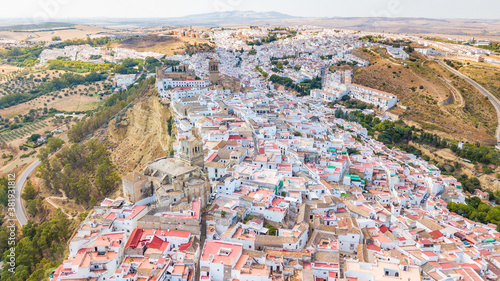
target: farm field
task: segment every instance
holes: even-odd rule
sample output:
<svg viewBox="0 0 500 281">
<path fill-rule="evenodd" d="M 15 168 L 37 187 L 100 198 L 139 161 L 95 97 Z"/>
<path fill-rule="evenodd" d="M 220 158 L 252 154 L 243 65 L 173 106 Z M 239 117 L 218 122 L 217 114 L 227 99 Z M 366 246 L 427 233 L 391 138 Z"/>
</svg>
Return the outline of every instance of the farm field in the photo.
<svg viewBox="0 0 500 281">
<path fill-rule="evenodd" d="M 107 95 L 101 96 L 95 93 L 105 88 L 105 85 L 109 85 L 113 82 L 109 78 L 104 81 L 94 82 L 88 85 L 79 85 L 69 88 L 65 88 L 59 91 L 54 91 L 29 101 L 5 108 L 0 109 L 0 115 L 4 118 L 11 118 L 15 116 L 27 114 L 28 110 L 46 107 L 64 111 L 85 111 L 95 109 L 99 104 L 107 98 Z M 44 71 L 34 72 L 29 75 L 33 75 L 33 80 L 26 79 L 26 74 L 23 79 L 17 77 L 3 84 L 0 84 L 0 96 L 5 95 L 18 89 L 25 91 L 41 83 L 34 80 L 45 79 L 47 82 L 67 72 L 55 70 L 42 70 Z"/>
<path fill-rule="evenodd" d="M 48 122 L 44 120 L 42 121 L 38 121 L 31 124 L 8 132 L 2 133 L 0 133 L 0 142 L 10 143 L 12 141 L 17 139 L 26 137 L 37 132 L 43 131 L 43 129 L 48 128 L 50 124 L 46 123 Z"/>
<path fill-rule="evenodd" d="M 37 108 L 41 108 L 45 107 L 65 111 L 83 111 L 92 110 L 96 108 L 101 102 L 105 100 L 107 96 L 103 96 L 102 101 L 99 97 L 86 95 L 74 94 L 75 95 L 62 96 L 59 98 L 53 99 L 49 96 L 42 96 L 35 99 L 31 101 L 13 106 L 5 109 L 0 109 L 0 116 L 7 118 L 11 118 L 18 115 L 23 115 L 27 113 L 30 109 Z"/>
<path fill-rule="evenodd" d="M 6 173 L 18 171 L 25 165 L 30 163 L 37 159 L 37 154 L 40 149 L 44 147 L 44 145 L 33 149 L 28 147 L 28 150 L 20 150 L 19 146 L 25 143 L 26 139 L 33 134 L 42 134 L 46 131 L 52 131 L 57 128 L 63 129 L 63 132 L 59 134 L 54 134 L 54 137 L 60 138 L 66 142 L 68 141 L 67 134 L 67 127 L 65 123 L 53 121 L 57 118 L 52 117 L 12 131 L 8 133 L 0 133 L 0 155 L 3 156 L 3 155 L 8 156 L 0 158 L 0 176 Z M 71 127 L 74 123 L 73 119 L 67 123 Z M 84 115 L 76 115 L 77 118 L 81 118 Z M 8 155 L 12 155 L 12 159 L 9 159 Z"/>
<path fill-rule="evenodd" d="M 0 64 L 0 83 L 7 80 L 11 77 L 12 77 L 18 72 L 22 69 L 20 68 L 15 66 L 4 64 Z"/>
</svg>

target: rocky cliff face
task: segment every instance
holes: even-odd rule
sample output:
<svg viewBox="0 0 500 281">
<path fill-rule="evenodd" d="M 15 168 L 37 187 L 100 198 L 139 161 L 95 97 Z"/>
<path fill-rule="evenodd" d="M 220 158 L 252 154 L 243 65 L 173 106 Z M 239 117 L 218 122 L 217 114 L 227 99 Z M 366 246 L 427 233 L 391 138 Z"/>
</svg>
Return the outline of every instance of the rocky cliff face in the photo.
<svg viewBox="0 0 500 281">
<path fill-rule="evenodd" d="M 168 106 L 161 103 L 157 95 L 150 93 L 138 98 L 131 107 L 109 122 L 105 138 L 109 145 L 111 153 L 111 158 L 122 176 L 127 174 L 135 170 L 140 171 L 149 162 L 160 157 L 166 156 L 168 152 L 169 138 L 167 126 L 167 121 L 172 114 Z"/>
</svg>

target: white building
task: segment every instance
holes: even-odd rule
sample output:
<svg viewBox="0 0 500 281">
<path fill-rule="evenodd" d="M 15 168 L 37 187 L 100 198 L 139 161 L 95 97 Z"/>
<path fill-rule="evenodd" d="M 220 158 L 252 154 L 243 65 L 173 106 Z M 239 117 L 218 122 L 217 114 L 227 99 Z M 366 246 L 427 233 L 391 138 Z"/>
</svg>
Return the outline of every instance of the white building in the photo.
<svg viewBox="0 0 500 281">
<path fill-rule="evenodd" d="M 350 96 L 361 101 L 378 106 L 386 110 L 390 109 L 396 105 L 398 101 L 397 96 L 392 94 L 367 87 L 356 84 L 352 84 L 349 88 L 349 92 Z"/>
<path fill-rule="evenodd" d="M 126 90 L 128 86 L 132 84 L 138 79 L 138 75 L 136 74 L 115 74 L 114 81 L 115 79 L 116 87 L 118 88 Z"/>
<path fill-rule="evenodd" d="M 200 261 L 200 266 L 201 270 L 200 274 L 202 280 L 222 281 L 233 279 L 232 269 L 234 269 L 242 254 L 243 245 L 239 244 L 219 241 L 211 240 L 213 241 L 206 241 Z M 210 276 L 207 280 L 204 276 Z"/>
<path fill-rule="evenodd" d="M 187 87 L 204 88 L 208 87 L 209 80 L 176 80 L 169 78 L 164 78 L 162 79 L 157 79 L 157 88 L 160 93 L 165 91 L 171 88 L 180 87 Z"/>
<path fill-rule="evenodd" d="M 442 52 L 432 48 L 415 48 L 415 51 L 424 55 L 439 56 L 443 56 L 447 53 Z"/>
<path fill-rule="evenodd" d="M 312 98 L 321 100 L 326 103 L 334 102 L 341 99 L 342 97 L 348 93 L 346 90 L 343 91 L 339 89 L 332 89 L 324 90 L 316 89 L 312 89 L 311 92 L 311 96 Z"/>
<path fill-rule="evenodd" d="M 182 87 L 175 87 L 175 88 L 165 91 L 160 92 L 160 97 L 164 97 L 171 98 L 171 100 L 175 100 L 179 99 L 192 97 L 196 95 L 208 93 L 208 88 L 202 88 Z"/>
<path fill-rule="evenodd" d="M 409 56 L 404 50 L 402 47 L 398 48 L 390 47 L 386 47 L 388 54 L 395 58 L 404 60 L 409 58 Z"/>
</svg>

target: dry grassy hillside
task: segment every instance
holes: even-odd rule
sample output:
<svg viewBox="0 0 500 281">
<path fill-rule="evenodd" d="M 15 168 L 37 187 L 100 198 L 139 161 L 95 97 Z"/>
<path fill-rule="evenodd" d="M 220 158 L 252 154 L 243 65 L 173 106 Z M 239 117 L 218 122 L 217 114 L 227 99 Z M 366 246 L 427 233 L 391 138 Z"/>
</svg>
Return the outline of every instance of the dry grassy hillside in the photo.
<svg viewBox="0 0 500 281">
<path fill-rule="evenodd" d="M 119 43 L 112 44 L 111 47 L 121 47 L 131 49 L 142 52 L 148 51 L 160 53 L 164 54 L 168 56 L 176 54 L 184 54 L 186 51 L 186 44 L 201 46 L 199 51 L 203 51 L 203 45 L 208 43 L 208 47 L 214 45 L 203 39 L 198 39 L 187 37 L 165 36 L 152 35 L 148 35 L 143 37 L 133 37 L 125 40 Z"/>
<path fill-rule="evenodd" d="M 395 94 L 406 109 L 398 108 L 391 110 L 410 124 L 436 133 L 444 137 L 448 137 L 471 142 L 480 142 L 484 144 L 495 144 L 494 134 L 496 127 L 496 115 L 493 107 L 483 95 L 465 81 L 452 74 L 435 62 L 426 60 L 423 56 L 413 52 L 412 57 L 413 61 L 406 61 L 407 66 L 389 56 L 384 49 L 357 50 L 355 54 L 370 61 L 370 65 L 356 70 L 353 82 Z"/>
<path fill-rule="evenodd" d="M 490 66 L 486 64 L 483 65 L 474 63 L 469 65 L 465 64 L 463 67 L 459 68 L 459 71 L 473 79 L 484 86 L 484 87 L 498 98 L 500 98 L 500 68 L 495 68 Z"/>
<path fill-rule="evenodd" d="M 149 93 L 144 96 L 140 97 L 135 101 L 133 106 L 127 110 L 124 114 L 110 121 L 106 133 L 104 137 L 110 146 L 111 158 L 122 176 L 134 170 L 141 171 L 145 164 L 157 158 L 162 157 L 167 155 L 169 140 L 170 139 L 167 128 L 167 120 L 171 116 L 171 112 L 168 106 L 162 104 L 156 94 Z"/>
</svg>

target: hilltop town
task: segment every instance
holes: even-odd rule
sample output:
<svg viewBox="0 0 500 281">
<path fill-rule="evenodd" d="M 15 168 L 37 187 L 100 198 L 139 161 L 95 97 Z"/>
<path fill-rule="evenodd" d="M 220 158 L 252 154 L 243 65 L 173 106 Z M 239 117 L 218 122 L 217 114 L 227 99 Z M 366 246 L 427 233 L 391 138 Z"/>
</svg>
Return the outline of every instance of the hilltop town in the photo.
<svg viewBox="0 0 500 281">
<path fill-rule="evenodd" d="M 437 136 L 405 125 L 391 110 L 402 107 L 396 94 L 353 83 L 354 72 L 369 65 L 369 61 L 353 54 L 354 50 L 381 48 L 398 63 L 405 64 L 413 53 L 412 49 L 359 39 L 367 35 L 349 31 L 304 26 L 295 28 L 256 27 L 236 29 L 214 29 L 210 34 L 216 47 L 214 51 L 165 57 L 165 63 L 157 66 L 148 75 L 154 77 L 154 94 L 172 114 L 171 124 L 172 140 L 165 156 L 151 161 L 139 169 L 129 171 L 121 179 L 120 196 L 105 199 L 93 206 L 70 239 L 67 258 L 51 273 L 50 280 L 170 280 L 179 281 L 202 280 L 361 280 L 497 280 L 500 276 L 499 234 L 495 214 L 499 209 L 492 207 L 493 193 L 460 181 L 449 171 L 423 155 L 415 144 L 448 146 L 459 152 L 472 148 L 462 142 L 447 144 Z M 427 55 L 477 60 L 486 53 L 474 47 L 429 49 L 438 43 L 423 44 L 422 48 L 415 51 Z M 41 54 L 48 60 L 71 50 L 67 48 Z M 132 86 L 139 75 L 122 78 L 122 89 Z M 471 207 L 480 211 L 481 218 L 471 216 Z M 83 46 L 78 56 L 85 50 L 90 55 L 95 49 Z M 462 155 L 463 166 L 472 161 Z M 398 138 L 412 141 L 398 142 Z"/>
</svg>

